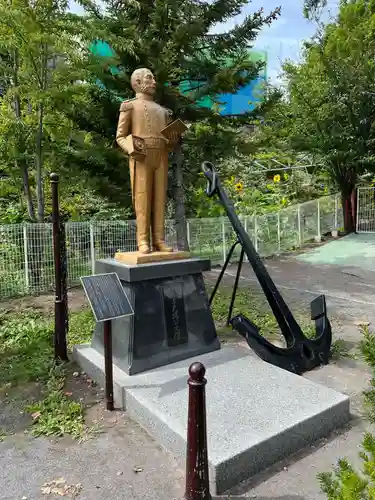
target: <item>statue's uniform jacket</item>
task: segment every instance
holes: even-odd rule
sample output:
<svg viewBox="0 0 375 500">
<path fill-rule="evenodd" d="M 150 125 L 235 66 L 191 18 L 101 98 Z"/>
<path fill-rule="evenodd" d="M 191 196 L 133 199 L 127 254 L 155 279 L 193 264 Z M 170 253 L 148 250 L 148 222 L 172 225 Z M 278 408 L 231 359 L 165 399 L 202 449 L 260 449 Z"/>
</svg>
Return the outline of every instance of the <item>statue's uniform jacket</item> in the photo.
<svg viewBox="0 0 375 500">
<path fill-rule="evenodd" d="M 165 213 L 168 172 L 168 142 L 159 132 L 168 125 L 170 118 L 169 111 L 153 101 L 136 98 L 122 103 L 120 107 L 120 113 L 116 137 L 117 143 L 126 153 L 126 137 L 131 134 L 144 139 L 146 147 L 146 155 L 144 159 L 140 160 L 130 157 L 129 162 L 132 192 L 137 221 L 137 238 L 138 246 L 149 244 L 149 234 L 151 225 L 153 245 L 157 245 L 164 242 L 165 232 Z"/>
</svg>

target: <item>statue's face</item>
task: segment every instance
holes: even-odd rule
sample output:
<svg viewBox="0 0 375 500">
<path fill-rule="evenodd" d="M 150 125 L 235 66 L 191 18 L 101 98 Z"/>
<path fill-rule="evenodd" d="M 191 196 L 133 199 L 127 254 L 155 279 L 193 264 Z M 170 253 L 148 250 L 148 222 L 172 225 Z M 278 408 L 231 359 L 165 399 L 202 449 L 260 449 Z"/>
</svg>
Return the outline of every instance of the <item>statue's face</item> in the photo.
<svg viewBox="0 0 375 500">
<path fill-rule="evenodd" d="M 156 82 L 154 76 L 151 71 L 147 71 L 140 75 L 139 87 L 140 91 L 141 92 L 145 94 L 154 95 L 156 90 Z"/>
</svg>

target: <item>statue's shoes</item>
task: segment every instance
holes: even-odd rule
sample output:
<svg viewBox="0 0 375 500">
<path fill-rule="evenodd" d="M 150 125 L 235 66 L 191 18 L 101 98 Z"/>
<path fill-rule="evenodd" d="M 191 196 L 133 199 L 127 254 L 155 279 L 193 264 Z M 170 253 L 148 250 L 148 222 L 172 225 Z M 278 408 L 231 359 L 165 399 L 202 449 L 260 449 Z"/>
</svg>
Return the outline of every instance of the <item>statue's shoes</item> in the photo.
<svg viewBox="0 0 375 500">
<path fill-rule="evenodd" d="M 147 244 L 141 244 L 140 246 L 139 244 L 139 249 L 138 249 L 140 253 L 144 254 L 148 254 L 151 253 L 150 246 Z"/>
<path fill-rule="evenodd" d="M 164 243 L 165 242 L 161 242 L 159 243 L 154 245 L 154 247 L 156 251 L 165 252 L 173 252 L 173 248 Z"/>
</svg>

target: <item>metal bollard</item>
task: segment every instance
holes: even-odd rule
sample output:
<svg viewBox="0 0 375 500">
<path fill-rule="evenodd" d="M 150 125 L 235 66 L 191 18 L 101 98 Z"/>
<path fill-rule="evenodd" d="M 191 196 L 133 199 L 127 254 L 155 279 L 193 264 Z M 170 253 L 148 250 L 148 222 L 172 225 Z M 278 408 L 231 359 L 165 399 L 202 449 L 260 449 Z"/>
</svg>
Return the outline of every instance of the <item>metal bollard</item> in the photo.
<svg viewBox="0 0 375 500">
<path fill-rule="evenodd" d="M 55 332 L 54 336 L 55 352 L 55 359 L 59 361 L 68 361 L 67 346 L 68 316 L 67 283 L 67 263 L 65 234 L 64 227 L 60 219 L 59 201 L 58 188 L 59 178 L 58 174 L 53 173 L 50 175 L 52 198 L 52 218 L 53 240 L 53 249 L 55 269 Z"/>
<path fill-rule="evenodd" d="M 205 378 L 205 368 L 203 364 L 196 362 L 191 365 L 189 369 L 189 380 L 188 378 L 189 391 L 187 438 L 186 478 L 185 500 L 211 500 L 209 488 L 208 455 L 207 446 L 206 411 L 205 386 L 207 382 Z"/>
</svg>

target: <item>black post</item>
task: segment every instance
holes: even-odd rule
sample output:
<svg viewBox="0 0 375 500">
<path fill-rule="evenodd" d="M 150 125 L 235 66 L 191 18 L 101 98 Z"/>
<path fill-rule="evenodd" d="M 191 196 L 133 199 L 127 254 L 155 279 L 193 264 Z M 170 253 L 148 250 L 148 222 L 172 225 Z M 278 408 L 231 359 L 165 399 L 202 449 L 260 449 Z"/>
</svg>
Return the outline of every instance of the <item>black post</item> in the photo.
<svg viewBox="0 0 375 500">
<path fill-rule="evenodd" d="M 232 246 L 230 249 L 223 266 L 214 288 L 209 299 L 209 304 L 210 306 L 215 296 L 220 284 L 223 277 L 228 266 L 232 255 L 237 245 L 241 243 L 237 240 Z"/>
<path fill-rule="evenodd" d="M 232 295 L 229 309 L 227 319 L 227 327 L 230 323 L 230 322 L 233 310 L 235 300 L 238 287 L 239 279 L 241 274 L 242 266 L 244 258 L 244 249 L 242 246 L 241 249 L 240 259 L 238 263 L 237 271 L 234 286 L 232 291 Z"/>
<path fill-rule="evenodd" d="M 104 348 L 105 370 L 105 386 L 106 406 L 107 410 L 112 411 L 114 410 L 113 381 L 113 372 L 112 349 L 112 341 L 111 326 L 111 322 L 112 321 L 108 320 L 103 322 L 104 332 Z"/>
<path fill-rule="evenodd" d="M 188 382 L 189 388 L 189 399 L 188 414 L 187 437 L 186 479 L 185 500 L 211 500 L 209 488 L 208 456 L 207 447 L 206 413 L 205 386 L 207 382 L 204 376 L 206 370 L 202 363 L 197 362 L 190 365 Z"/>
<path fill-rule="evenodd" d="M 52 173 L 50 177 L 51 182 L 52 202 L 52 217 L 53 239 L 53 247 L 55 270 L 55 330 L 54 335 L 55 359 L 59 361 L 68 361 L 66 335 L 67 337 L 68 321 L 67 294 L 66 271 L 66 256 L 65 233 L 62 229 L 60 218 L 58 189 L 59 175 Z"/>
</svg>

